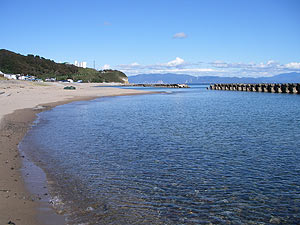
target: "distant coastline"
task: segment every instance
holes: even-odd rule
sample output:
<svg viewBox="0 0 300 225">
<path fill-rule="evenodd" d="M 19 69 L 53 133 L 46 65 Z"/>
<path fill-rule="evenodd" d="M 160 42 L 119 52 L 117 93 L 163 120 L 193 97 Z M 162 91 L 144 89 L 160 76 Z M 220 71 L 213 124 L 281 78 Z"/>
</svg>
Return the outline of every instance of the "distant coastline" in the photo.
<svg viewBox="0 0 300 225">
<path fill-rule="evenodd" d="M 225 83 L 300 83 L 300 73 L 293 72 L 289 73 L 284 73 L 273 76 L 267 77 L 259 77 L 255 78 L 251 77 L 232 77 L 226 76 L 228 77 L 214 76 L 201 76 L 201 74 L 198 76 L 193 76 L 186 74 L 175 74 L 171 73 L 161 74 L 141 74 L 128 77 L 130 83 L 134 83 L 139 84 L 143 83 L 146 84 L 157 83 L 155 84 L 164 83 L 164 84 L 171 83 L 180 83 L 197 84 L 202 83 L 200 84 Z"/>
</svg>

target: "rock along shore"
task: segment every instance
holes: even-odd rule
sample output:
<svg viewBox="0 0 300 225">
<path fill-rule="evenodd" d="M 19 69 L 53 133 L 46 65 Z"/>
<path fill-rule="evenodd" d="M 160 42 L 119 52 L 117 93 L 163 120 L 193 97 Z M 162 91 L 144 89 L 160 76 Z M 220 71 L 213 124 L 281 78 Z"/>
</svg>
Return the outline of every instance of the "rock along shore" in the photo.
<svg viewBox="0 0 300 225">
<path fill-rule="evenodd" d="M 300 83 L 273 83 L 269 84 L 265 83 L 255 84 L 251 84 L 230 83 L 226 84 L 214 84 L 210 85 L 210 89 L 213 90 L 220 90 L 241 91 L 260 92 L 279 93 L 300 94 Z"/>
</svg>

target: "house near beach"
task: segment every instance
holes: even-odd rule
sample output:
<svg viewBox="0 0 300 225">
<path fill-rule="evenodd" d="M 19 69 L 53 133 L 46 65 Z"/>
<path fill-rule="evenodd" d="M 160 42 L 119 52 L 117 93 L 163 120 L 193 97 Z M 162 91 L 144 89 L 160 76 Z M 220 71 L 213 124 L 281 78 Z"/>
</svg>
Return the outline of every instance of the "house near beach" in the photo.
<svg viewBox="0 0 300 225">
<path fill-rule="evenodd" d="M 12 79 L 17 80 L 17 78 L 18 74 L 4 74 L 4 77 L 8 79 Z"/>
<path fill-rule="evenodd" d="M 45 81 L 48 82 L 55 82 L 56 80 L 56 78 L 46 78 Z"/>
<path fill-rule="evenodd" d="M 35 81 L 37 80 L 35 76 L 28 75 L 14 74 L 4 74 L 4 73 L 0 71 L 0 76 L 2 76 L 8 79 L 13 80 L 20 80 Z"/>
<path fill-rule="evenodd" d="M 22 75 L 18 77 L 18 80 L 26 80 L 28 76 Z"/>
<path fill-rule="evenodd" d="M 35 76 L 27 75 L 19 75 L 18 74 L 17 79 L 20 80 L 35 81 L 37 80 Z"/>
</svg>

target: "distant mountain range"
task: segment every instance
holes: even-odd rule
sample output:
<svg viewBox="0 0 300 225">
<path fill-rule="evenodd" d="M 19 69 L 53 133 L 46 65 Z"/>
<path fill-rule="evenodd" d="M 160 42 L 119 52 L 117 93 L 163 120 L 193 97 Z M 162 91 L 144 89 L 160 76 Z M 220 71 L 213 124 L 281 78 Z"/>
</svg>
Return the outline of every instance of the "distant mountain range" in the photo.
<svg viewBox="0 0 300 225">
<path fill-rule="evenodd" d="M 199 76 L 197 77 L 189 75 L 179 74 L 170 74 L 172 73 L 164 74 L 141 74 L 133 76 L 128 77 L 130 83 L 300 83 L 300 73 L 293 72 L 291 73 L 285 73 L 269 77 L 252 78 L 246 77 L 230 77 L 208 76 Z"/>
</svg>

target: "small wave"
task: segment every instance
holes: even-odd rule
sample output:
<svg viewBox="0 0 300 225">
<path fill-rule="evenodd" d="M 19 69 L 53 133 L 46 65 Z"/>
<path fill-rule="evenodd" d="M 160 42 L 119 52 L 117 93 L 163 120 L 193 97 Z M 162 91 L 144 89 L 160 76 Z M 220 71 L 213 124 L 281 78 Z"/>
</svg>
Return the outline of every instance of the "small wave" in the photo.
<svg viewBox="0 0 300 225">
<path fill-rule="evenodd" d="M 58 214 L 65 214 L 65 205 L 62 200 L 59 196 L 55 196 L 51 198 L 49 202 Z"/>
</svg>

